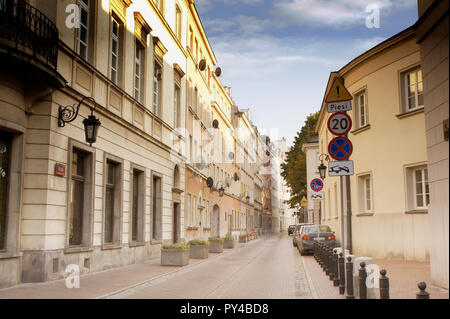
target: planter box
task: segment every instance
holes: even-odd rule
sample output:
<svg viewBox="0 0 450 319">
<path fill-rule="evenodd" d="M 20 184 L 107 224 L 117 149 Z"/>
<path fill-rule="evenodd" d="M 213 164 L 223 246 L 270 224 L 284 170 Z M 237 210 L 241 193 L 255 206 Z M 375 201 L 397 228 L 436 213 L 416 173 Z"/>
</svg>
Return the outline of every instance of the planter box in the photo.
<svg viewBox="0 0 450 319">
<path fill-rule="evenodd" d="M 225 239 L 223 244 L 223 248 L 228 249 L 234 248 L 235 246 L 235 240 L 233 239 Z"/>
<path fill-rule="evenodd" d="M 189 262 L 190 249 L 185 250 L 177 249 L 161 249 L 161 265 L 164 266 L 183 266 L 188 264 Z"/>
<path fill-rule="evenodd" d="M 223 242 L 209 241 L 209 252 L 212 253 L 222 253 L 223 251 L 224 244 Z"/>
<path fill-rule="evenodd" d="M 190 258 L 197 259 L 204 259 L 208 258 L 208 245 L 190 245 L 190 249 L 189 247 L 190 253 Z"/>
<path fill-rule="evenodd" d="M 242 243 L 246 243 L 248 240 L 248 238 L 246 237 L 239 237 L 239 242 Z"/>
</svg>

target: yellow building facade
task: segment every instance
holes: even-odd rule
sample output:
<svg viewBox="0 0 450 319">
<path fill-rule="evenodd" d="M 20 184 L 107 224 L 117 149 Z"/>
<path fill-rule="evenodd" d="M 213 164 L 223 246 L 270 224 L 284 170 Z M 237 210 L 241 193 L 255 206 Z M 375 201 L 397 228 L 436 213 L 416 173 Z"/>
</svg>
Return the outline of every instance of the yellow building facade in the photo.
<svg viewBox="0 0 450 319">
<path fill-rule="evenodd" d="M 353 153 L 350 158 L 354 163 L 354 175 L 349 177 L 349 183 L 344 182 L 344 205 L 347 248 L 352 248 L 354 255 L 381 258 L 425 261 L 429 260 L 428 206 L 430 202 L 428 180 L 422 77 L 419 46 L 415 42 L 415 33 L 413 28 L 408 28 L 359 56 L 338 71 L 331 73 L 324 97 L 335 77 L 340 77 L 353 97 L 352 110 L 348 112 L 354 124 L 348 136 L 353 145 Z M 337 237 L 341 241 L 341 191 L 340 178 L 327 176 L 324 185 L 325 198 L 321 204 L 322 218 L 321 223 L 328 225 L 337 233 Z M 323 102 L 316 130 L 319 135 L 319 146 L 320 154 L 328 154 L 328 144 L 335 137 L 328 131 L 327 122 L 330 115 L 327 111 L 326 103 Z"/>
</svg>

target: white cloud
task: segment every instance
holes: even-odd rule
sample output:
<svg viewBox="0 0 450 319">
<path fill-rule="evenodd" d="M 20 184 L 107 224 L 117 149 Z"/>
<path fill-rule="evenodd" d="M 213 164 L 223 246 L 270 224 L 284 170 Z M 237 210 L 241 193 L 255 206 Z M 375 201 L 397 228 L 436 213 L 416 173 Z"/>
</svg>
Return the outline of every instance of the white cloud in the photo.
<svg viewBox="0 0 450 319">
<path fill-rule="evenodd" d="M 333 27 L 343 27 L 358 24 L 364 24 L 367 15 L 366 10 L 367 6 L 375 4 L 380 8 L 381 15 L 387 15 L 395 9 L 409 7 L 416 5 L 416 0 L 323 0 L 279 0 L 274 5 L 274 12 L 280 18 L 291 23 L 303 25 Z"/>
<path fill-rule="evenodd" d="M 355 45 L 354 48 L 358 51 L 362 53 L 372 48 L 387 39 L 384 37 L 371 37 L 373 38 L 363 39 L 359 39 L 355 41 Z"/>
</svg>

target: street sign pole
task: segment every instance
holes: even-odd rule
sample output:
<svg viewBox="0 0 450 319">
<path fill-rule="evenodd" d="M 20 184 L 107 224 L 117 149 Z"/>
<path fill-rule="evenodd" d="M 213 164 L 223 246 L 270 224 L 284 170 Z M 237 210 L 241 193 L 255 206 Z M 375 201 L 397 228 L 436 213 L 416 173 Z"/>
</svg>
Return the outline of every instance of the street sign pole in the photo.
<svg viewBox="0 0 450 319">
<path fill-rule="evenodd" d="M 340 176 L 340 180 L 341 200 L 341 228 L 342 246 L 342 250 L 344 261 L 344 267 L 346 267 L 346 263 L 345 244 L 345 230 L 344 215 L 345 217 L 344 210 L 344 199 L 343 180 L 343 176 Z"/>
</svg>

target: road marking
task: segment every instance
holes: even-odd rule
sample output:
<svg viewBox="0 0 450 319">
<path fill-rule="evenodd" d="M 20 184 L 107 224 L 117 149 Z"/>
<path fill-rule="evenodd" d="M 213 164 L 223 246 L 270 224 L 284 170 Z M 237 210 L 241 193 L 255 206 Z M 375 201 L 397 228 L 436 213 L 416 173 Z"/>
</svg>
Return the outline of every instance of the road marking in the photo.
<svg viewBox="0 0 450 319">
<path fill-rule="evenodd" d="M 311 277 L 307 268 L 304 260 L 304 256 L 300 256 L 302 261 L 304 270 L 306 274 L 307 280 L 308 278 L 308 283 L 310 288 L 311 294 L 313 299 L 319 299 L 319 297 L 316 291 L 312 281 Z"/>
</svg>

